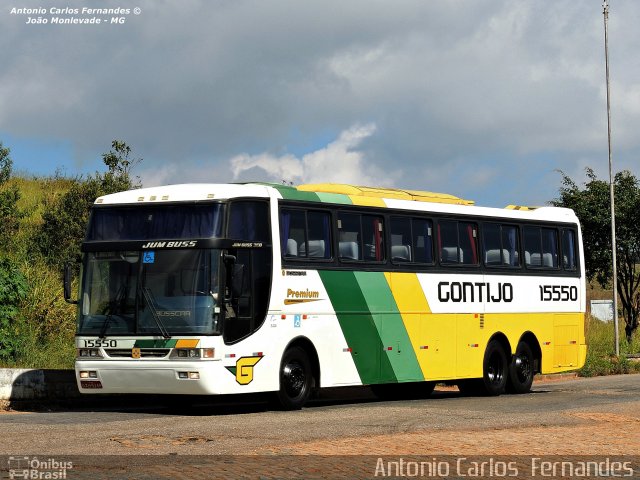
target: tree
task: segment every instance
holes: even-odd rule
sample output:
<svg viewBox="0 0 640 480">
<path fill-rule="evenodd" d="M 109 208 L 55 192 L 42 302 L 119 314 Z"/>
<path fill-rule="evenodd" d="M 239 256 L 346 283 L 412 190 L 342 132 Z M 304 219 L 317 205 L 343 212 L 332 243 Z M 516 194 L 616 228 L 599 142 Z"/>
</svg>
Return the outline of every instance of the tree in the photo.
<svg viewBox="0 0 640 480">
<path fill-rule="evenodd" d="M 139 163 L 141 159 L 129 160 L 131 149 L 126 143 L 114 139 L 111 151 L 102 155 L 103 161 L 108 168 L 106 173 L 98 173 L 86 179 L 80 177 L 76 178 L 69 191 L 46 208 L 43 214 L 43 223 L 35 239 L 35 245 L 50 265 L 60 268 L 67 262 L 79 262 L 81 255 L 80 246 L 85 234 L 91 208 L 96 198 L 108 194 L 140 187 L 139 181 L 133 182 L 130 175 L 130 171 L 133 166 Z"/>
<path fill-rule="evenodd" d="M 559 191 L 560 198 L 552 202 L 553 205 L 567 207 L 574 210 L 582 225 L 587 279 L 591 281 L 595 278 L 601 286 L 605 287 L 612 279 L 612 255 L 610 197 L 609 182 L 598 179 L 592 168 L 586 168 L 587 181 L 583 190 L 570 178 L 562 172 L 562 185 Z M 623 171 L 616 174 L 614 179 L 617 256 L 617 271 L 618 291 L 625 321 L 625 331 L 627 339 L 630 343 L 632 335 L 638 326 L 640 309 L 640 216 L 640 185 L 638 180 L 630 171 Z"/>
<path fill-rule="evenodd" d="M 0 185 L 6 183 L 9 179 L 11 175 L 12 167 L 13 162 L 9 156 L 10 152 L 10 149 L 3 146 L 2 142 L 0 140 Z"/>
<path fill-rule="evenodd" d="M 15 235 L 19 227 L 19 222 L 23 215 L 18 206 L 18 202 L 20 199 L 20 193 L 17 185 L 8 183 L 11 177 L 13 162 L 9 155 L 10 149 L 2 146 L 4 145 L 0 141 L 0 251 L 4 251 L 9 250 Z"/>
</svg>

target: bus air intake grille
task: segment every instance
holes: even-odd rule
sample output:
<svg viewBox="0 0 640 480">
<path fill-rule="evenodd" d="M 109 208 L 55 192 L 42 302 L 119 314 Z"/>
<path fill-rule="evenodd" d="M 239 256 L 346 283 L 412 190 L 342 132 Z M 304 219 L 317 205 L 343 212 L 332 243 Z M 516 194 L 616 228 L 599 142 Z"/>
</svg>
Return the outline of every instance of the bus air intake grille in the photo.
<svg viewBox="0 0 640 480">
<path fill-rule="evenodd" d="M 140 348 L 140 358 L 163 358 L 169 356 L 170 349 L 160 348 Z M 104 349 L 107 356 L 111 358 L 132 358 L 132 349 Z"/>
</svg>

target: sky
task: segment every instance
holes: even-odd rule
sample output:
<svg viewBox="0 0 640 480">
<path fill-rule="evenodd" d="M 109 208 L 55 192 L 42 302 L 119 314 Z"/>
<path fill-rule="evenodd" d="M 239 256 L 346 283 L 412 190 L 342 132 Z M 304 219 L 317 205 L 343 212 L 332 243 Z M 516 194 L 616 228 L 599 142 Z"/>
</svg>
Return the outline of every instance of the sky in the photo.
<svg viewBox="0 0 640 480">
<path fill-rule="evenodd" d="M 473 200 L 482 206 L 542 205 L 558 197 L 562 171 L 581 184 L 589 166 L 603 179 L 608 178 L 608 161 L 603 9 L 601 0 L 305 0 L 99 0 L 6 0 L 0 9 L 0 141 L 10 149 L 16 175 L 86 175 L 106 169 L 101 159 L 115 138 L 126 142 L 140 161 L 133 172 L 147 186 L 178 183 L 266 181 L 294 183 L 341 183 L 442 192 Z M 640 177 L 640 1 L 610 0 L 609 31 L 613 160 L 615 172 L 626 169 Z M 83 12 L 86 7 L 130 9 L 122 14 Z M 100 20 L 100 24 L 60 24 L 56 21 Z"/>
</svg>

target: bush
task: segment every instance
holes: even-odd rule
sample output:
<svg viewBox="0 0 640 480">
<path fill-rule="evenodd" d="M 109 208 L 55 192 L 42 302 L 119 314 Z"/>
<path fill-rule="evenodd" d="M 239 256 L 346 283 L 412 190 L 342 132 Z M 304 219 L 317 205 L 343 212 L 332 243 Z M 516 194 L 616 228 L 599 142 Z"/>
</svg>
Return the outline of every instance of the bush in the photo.
<svg viewBox="0 0 640 480">
<path fill-rule="evenodd" d="M 639 352 L 640 342 L 637 332 L 629 344 L 621 329 L 620 335 L 620 351 L 621 355 L 618 357 L 613 354 L 614 346 L 614 333 L 613 324 L 600 321 L 592 317 L 588 316 L 585 325 L 585 330 L 587 345 L 587 356 L 584 367 L 579 371 L 579 375 L 586 377 L 640 372 L 640 363 L 629 361 L 626 355 Z"/>
</svg>

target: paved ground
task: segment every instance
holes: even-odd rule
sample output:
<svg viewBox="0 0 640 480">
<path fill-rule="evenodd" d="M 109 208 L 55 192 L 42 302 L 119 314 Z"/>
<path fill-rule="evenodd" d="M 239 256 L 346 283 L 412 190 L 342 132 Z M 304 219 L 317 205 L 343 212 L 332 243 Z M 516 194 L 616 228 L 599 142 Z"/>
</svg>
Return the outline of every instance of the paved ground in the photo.
<svg viewBox="0 0 640 480">
<path fill-rule="evenodd" d="M 82 453 L 96 456 L 76 458 L 74 475 L 99 473 L 104 478 L 235 478 L 244 474 L 246 478 L 372 478 L 378 457 L 395 458 L 414 455 L 423 458 L 454 458 L 461 455 L 503 455 L 526 462 L 534 455 L 638 455 L 640 451 L 640 375 L 537 382 L 532 394 L 491 398 L 461 397 L 454 388 L 437 391 L 430 399 L 407 401 L 376 401 L 367 388 L 327 391 L 307 408 L 297 412 L 269 411 L 263 403 L 234 397 L 221 401 L 185 405 L 183 399 L 174 399 L 169 406 L 145 403 L 158 398 L 118 399 L 119 405 L 99 404 L 47 412 L 11 412 L 0 415 L 0 427 L 5 441 L 0 443 L 0 455 L 64 458 Z M 640 478 L 640 462 L 636 472 Z"/>
<path fill-rule="evenodd" d="M 611 377 L 607 379 L 577 379 L 555 383 L 541 382 L 536 384 L 531 395 L 516 397 L 503 397 L 492 400 L 499 403 L 505 400 L 522 402 L 521 408 L 531 406 L 531 413 L 524 413 L 518 408 L 520 421 L 513 418 L 508 404 L 502 412 L 495 410 L 496 404 L 486 405 L 492 399 L 478 398 L 475 411 L 484 421 L 474 422 L 473 414 L 464 416 L 466 426 L 456 422 L 453 428 L 436 424 L 429 427 L 404 432 L 300 442 L 257 450 L 257 453 L 330 455 L 334 454 L 367 455 L 494 455 L 640 455 L 640 375 L 625 377 Z M 585 398 L 573 405 L 569 401 L 564 404 L 560 398 L 582 394 Z M 440 413 L 458 417 L 459 413 L 453 405 L 449 410 L 439 410 Z M 493 425 L 488 425 L 484 416 L 496 414 Z M 549 408 L 547 412 L 539 408 L 541 403 Z M 550 402 L 552 395 L 558 397 Z"/>
</svg>

